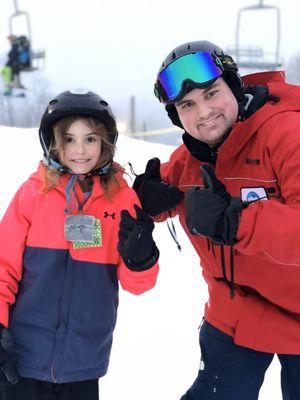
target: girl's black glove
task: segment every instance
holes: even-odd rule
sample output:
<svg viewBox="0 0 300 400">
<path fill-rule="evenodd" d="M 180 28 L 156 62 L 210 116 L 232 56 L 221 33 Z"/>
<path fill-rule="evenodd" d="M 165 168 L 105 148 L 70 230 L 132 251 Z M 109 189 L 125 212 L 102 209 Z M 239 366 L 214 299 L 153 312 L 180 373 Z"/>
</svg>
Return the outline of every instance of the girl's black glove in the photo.
<svg viewBox="0 0 300 400">
<path fill-rule="evenodd" d="M 186 224 L 191 234 L 196 235 L 203 235 L 212 238 L 215 244 L 233 245 L 236 241 L 236 235 L 239 223 L 240 212 L 247 206 L 240 198 L 233 197 L 228 193 L 224 184 L 218 180 L 212 167 L 208 165 L 200 166 L 200 170 L 203 180 L 204 188 L 195 187 L 188 191 L 185 198 L 186 214 Z"/>
<path fill-rule="evenodd" d="M 134 271 L 143 271 L 152 267 L 157 261 L 159 257 L 159 251 L 153 239 L 152 234 L 154 227 L 154 222 L 136 203 L 134 206 L 136 212 L 137 218 L 132 217 L 127 210 L 122 210 L 121 217 L 119 235 L 118 251 L 122 257 L 124 262 L 128 268 Z"/>
<path fill-rule="evenodd" d="M 13 361 L 11 359 L 7 354 L 0 342 L 0 381 L 5 382 L 12 384 L 16 384 L 19 381 L 20 377 L 17 371 Z M 4 328 L 0 323 L 0 339 L 2 336 L 2 332 Z"/>
<path fill-rule="evenodd" d="M 154 217 L 165 211 L 171 210 L 173 208 L 184 198 L 184 194 L 176 187 L 161 181 L 160 170 L 160 160 L 157 158 L 151 158 L 148 162 L 144 173 L 137 176 L 133 184 L 133 188 L 136 192 L 143 208 L 148 214 Z"/>
</svg>

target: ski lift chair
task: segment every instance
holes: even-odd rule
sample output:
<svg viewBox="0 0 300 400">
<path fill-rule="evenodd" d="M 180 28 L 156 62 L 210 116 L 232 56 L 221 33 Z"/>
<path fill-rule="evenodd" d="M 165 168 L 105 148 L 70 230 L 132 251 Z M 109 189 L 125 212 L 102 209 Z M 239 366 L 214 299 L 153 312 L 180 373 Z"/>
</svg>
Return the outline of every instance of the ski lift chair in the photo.
<svg viewBox="0 0 300 400">
<path fill-rule="evenodd" d="M 228 48 L 228 52 L 235 57 L 235 60 L 239 68 L 247 68 L 253 70 L 257 69 L 260 70 L 275 70 L 283 65 L 280 59 L 279 51 L 280 47 L 280 11 L 279 7 L 270 5 L 263 5 L 263 0 L 259 0 L 259 4 L 241 8 L 238 12 L 236 29 L 235 42 L 235 47 Z M 241 26 L 241 16 L 254 10 L 264 11 L 271 10 L 275 10 L 276 30 L 276 41 L 275 52 L 265 52 L 261 46 L 240 46 Z"/>
<path fill-rule="evenodd" d="M 23 72 L 29 72 L 43 69 L 45 64 L 45 50 L 32 50 L 31 46 L 32 44 L 32 38 L 31 31 L 30 18 L 28 12 L 18 10 L 17 4 L 15 0 L 15 7 L 16 11 L 10 16 L 9 21 L 9 36 L 19 36 L 14 33 L 13 24 L 17 18 L 22 18 L 25 20 L 27 33 L 23 35 L 28 39 L 30 50 L 30 61 L 28 66 L 21 66 L 20 71 Z"/>
</svg>

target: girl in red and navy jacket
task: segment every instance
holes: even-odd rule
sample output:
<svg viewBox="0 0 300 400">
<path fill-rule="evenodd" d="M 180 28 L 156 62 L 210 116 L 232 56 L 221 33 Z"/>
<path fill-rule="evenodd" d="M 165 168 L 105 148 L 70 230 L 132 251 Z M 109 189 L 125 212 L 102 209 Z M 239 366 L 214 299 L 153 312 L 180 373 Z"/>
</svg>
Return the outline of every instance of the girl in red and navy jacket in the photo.
<svg viewBox="0 0 300 400">
<path fill-rule="evenodd" d="M 38 169 L 20 188 L 13 199 L 0 224 L 0 321 L 2 338 L 0 348 L 0 379 L 6 383 L 0 384 L 0 398 L 4 400 L 51 399 L 54 393 L 57 400 L 98 399 L 98 378 L 106 374 L 118 308 L 118 280 L 126 291 L 139 294 L 153 287 L 157 279 L 159 253 L 152 236 L 154 225 L 151 218 L 139 208 L 136 194 L 127 184 L 123 177 L 123 170 L 113 160 L 117 135 L 116 123 L 109 105 L 95 93 L 76 94 L 69 92 L 63 92 L 50 102 L 42 119 L 39 131 L 40 139 L 45 156 Z"/>
</svg>

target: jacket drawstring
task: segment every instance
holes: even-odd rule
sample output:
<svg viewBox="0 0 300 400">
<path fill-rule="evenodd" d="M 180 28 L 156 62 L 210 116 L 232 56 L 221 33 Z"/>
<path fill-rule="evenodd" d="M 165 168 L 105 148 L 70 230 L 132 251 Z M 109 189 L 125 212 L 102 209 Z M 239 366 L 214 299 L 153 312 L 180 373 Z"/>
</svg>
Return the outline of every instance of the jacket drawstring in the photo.
<svg viewBox="0 0 300 400">
<path fill-rule="evenodd" d="M 228 281 L 226 271 L 226 266 L 224 252 L 224 247 L 221 243 L 221 264 L 223 276 L 226 281 L 227 283 Z"/>
<path fill-rule="evenodd" d="M 210 251 L 211 243 L 210 245 L 210 240 L 207 236 L 206 238 L 207 242 L 208 253 Z"/>
<path fill-rule="evenodd" d="M 227 284 L 230 290 L 230 295 L 231 299 L 234 297 L 235 293 L 234 274 L 234 251 L 233 246 L 230 246 L 230 280 L 228 280 L 226 272 L 226 266 L 224 250 L 224 246 L 222 244 L 221 247 L 221 265 L 222 269 L 223 277 Z"/>
<path fill-rule="evenodd" d="M 171 216 L 171 212 L 169 210 L 169 213 L 170 219 L 167 220 L 167 223 L 168 229 L 173 239 L 176 244 L 179 251 L 181 251 L 181 246 L 178 241 L 177 236 L 176 230 Z M 170 224 L 169 223 L 170 220 Z"/>
<path fill-rule="evenodd" d="M 234 274 L 234 250 L 232 244 L 230 247 L 230 296 L 232 300 L 235 294 Z"/>
<path fill-rule="evenodd" d="M 214 243 L 211 239 L 212 254 L 213 253 L 214 258 L 216 258 L 215 249 Z"/>
<path fill-rule="evenodd" d="M 136 178 L 138 175 L 134 170 L 132 163 L 128 161 L 128 166 L 129 164 L 130 171 L 132 174 L 132 176 L 133 174 Z"/>
</svg>

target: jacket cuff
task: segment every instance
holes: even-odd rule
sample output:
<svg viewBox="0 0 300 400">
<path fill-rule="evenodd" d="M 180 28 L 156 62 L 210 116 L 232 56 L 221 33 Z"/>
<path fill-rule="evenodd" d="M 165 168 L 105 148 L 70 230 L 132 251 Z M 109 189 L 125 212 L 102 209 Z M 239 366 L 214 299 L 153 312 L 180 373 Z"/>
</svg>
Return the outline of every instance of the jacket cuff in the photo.
<svg viewBox="0 0 300 400">
<path fill-rule="evenodd" d="M 123 260 L 125 264 L 130 270 L 138 272 L 144 271 L 149 269 L 155 265 L 159 257 L 159 251 L 155 244 L 154 245 L 153 251 L 151 255 L 151 256 L 141 262 L 137 263 L 129 259 L 123 259 Z"/>
</svg>

